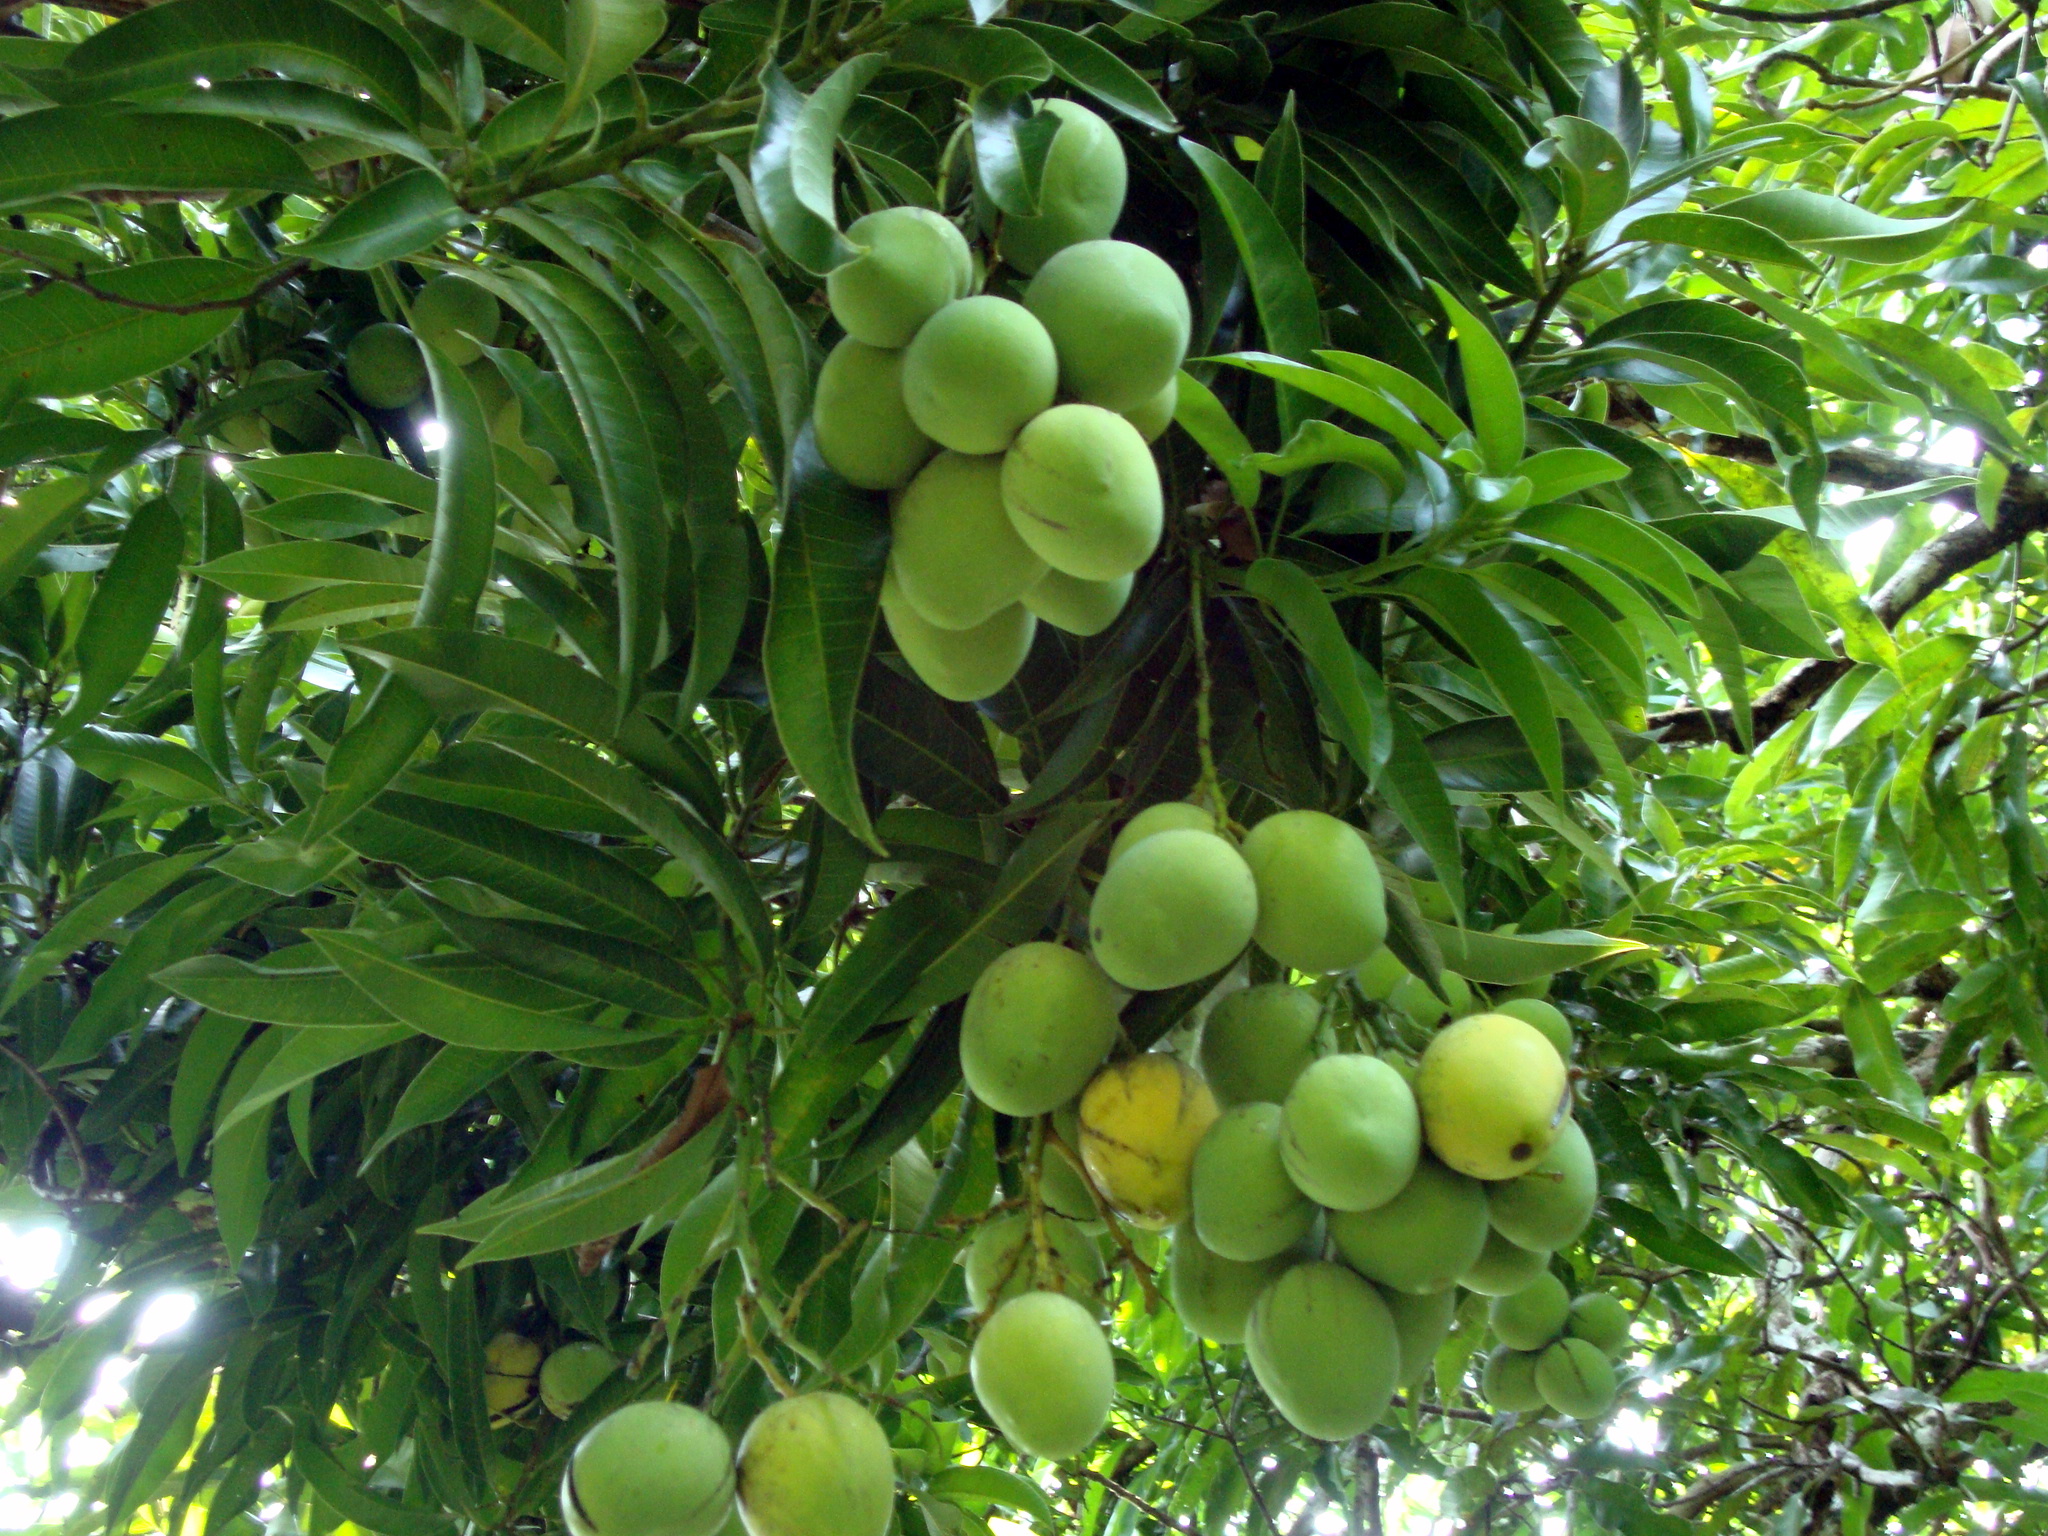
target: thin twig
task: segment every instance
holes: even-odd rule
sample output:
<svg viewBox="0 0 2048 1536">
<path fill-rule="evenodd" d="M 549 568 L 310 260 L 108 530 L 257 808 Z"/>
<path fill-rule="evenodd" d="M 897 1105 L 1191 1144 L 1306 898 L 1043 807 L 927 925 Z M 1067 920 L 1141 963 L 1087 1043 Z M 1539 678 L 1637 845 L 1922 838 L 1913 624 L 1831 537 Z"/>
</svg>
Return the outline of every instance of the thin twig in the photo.
<svg viewBox="0 0 2048 1536">
<path fill-rule="evenodd" d="M 16 1065 L 50 1104 L 52 1114 L 57 1120 L 79 1166 L 81 1181 L 80 1197 L 87 1197 L 91 1182 L 91 1166 L 86 1149 L 73 1118 L 58 1095 L 36 1067 L 10 1045 L 0 1041 L 0 1053 Z"/>
<path fill-rule="evenodd" d="M 648 1145 L 636 1162 L 635 1173 L 645 1170 L 678 1150 L 726 1108 L 731 1096 L 723 1064 L 714 1062 L 701 1069 L 693 1079 L 680 1111 L 661 1135 Z M 585 1275 L 593 1274 L 618 1242 L 619 1233 L 580 1244 L 576 1250 L 578 1272 Z"/>
<path fill-rule="evenodd" d="M 1074 1468 L 1074 1476 L 1096 1483 L 1168 1529 L 1189 1536 L 1196 1536 L 1196 1527 L 1178 1520 L 1143 1497 L 1107 1476 L 1090 1468 Z"/>
<path fill-rule="evenodd" d="M 1717 3 L 1712 0 L 1691 0 L 1696 8 L 1716 15 L 1760 22 L 1803 26 L 1836 21 L 1853 20 L 1883 13 L 1920 0 L 1870 0 L 1866 3 L 1837 8 L 1806 11 L 1785 11 L 1740 5 Z"/>
<path fill-rule="evenodd" d="M 51 282 L 59 282 L 77 289 L 102 302 L 150 313 L 182 316 L 248 308 L 268 292 L 309 270 L 311 263 L 305 260 L 293 260 L 279 267 L 259 281 L 249 293 L 238 298 L 182 304 L 163 304 L 134 299 L 105 290 L 86 277 L 86 269 L 81 263 L 72 274 L 47 269 L 36 287 L 46 286 Z M 0 254 L 31 262 L 40 262 L 33 254 L 0 244 Z"/>
</svg>

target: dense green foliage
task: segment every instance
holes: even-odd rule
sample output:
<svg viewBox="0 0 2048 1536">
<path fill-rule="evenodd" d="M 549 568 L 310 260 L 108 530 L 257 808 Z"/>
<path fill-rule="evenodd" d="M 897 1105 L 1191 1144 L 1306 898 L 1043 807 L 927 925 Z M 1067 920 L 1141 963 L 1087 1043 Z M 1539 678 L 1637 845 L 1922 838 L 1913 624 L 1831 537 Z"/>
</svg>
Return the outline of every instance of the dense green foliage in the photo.
<svg viewBox="0 0 2048 1536">
<path fill-rule="evenodd" d="M 2041 1361 L 2048 910 L 2035 701 L 2048 687 L 2040 306 L 2048 285 L 2048 109 L 2031 7 L 1891 0 L 1838 9 L 1657 0 L 1253 5 L 1230 0 L 270 0 L 0 4 L 0 956 L 0 1148 L 10 1229 L 69 1233 L 58 1273 L 0 1298 L 3 1518 L 66 1533 L 541 1530 L 577 1435 L 626 1400 L 676 1396 L 740 1432 L 783 1388 L 833 1385 L 873 1406 L 895 1446 L 904 1532 L 1411 1530 L 1871 1532 L 2040 1529 L 2048 1402 Z M 960 1091 L 961 1000 L 993 955 L 1034 938 L 1082 940 L 1112 831 L 1135 809 L 1202 791 L 1247 826 L 1277 808 L 1327 809 L 1371 833 L 1403 962 L 1496 992 L 1546 985 L 1577 1031 L 1576 1095 L 1603 1202 L 1561 1267 L 1635 1312 L 1615 1407 L 1583 1425 L 1484 1405 L 1487 1299 L 1467 1295 L 1448 1342 L 1375 1435 L 1327 1446 L 1274 1415 L 1236 1348 L 1198 1344 L 1165 1301 L 1165 1243 L 1119 1223 L 1101 1246 L 1119 1392 L 1107 1434 L 1057 1465 L 993 1439 L 967 1374 L 977 1317 L 956 1259 L 990 1209 L 1053 1200 L 1044 1123 L 998 1117 Z M 991 292 L 1022 286 L 997 254 L 1062 177 L 1043 100 L 1073 97 L 1115 124 L 1130 166 L 1118 236 L 1157 251 L 1188 284 L 1195 336 L 1160 461 L 1167 533 L 1117 622 L 1088 640 L 1043 625 L 1020 675 L 978 705 L 947 703 L 915 681 L 877 623 L 888 508 L 825 469 L 807 425 L 848 225 L 892 203 L 937 208 L 966 232 Z M 595 1339 L 630 1362 L 569 1413 L 490 1416 L 485 1343 Z M 1414 1052 L 1428 1031 L 1340 977 L 1311 983 L 1331 1039 Z M 1128 1003 L 1123 1044 L 1194 1052 L 1205 979 Z M 183 1327 L 134 1343 L 137 1320 L 169 1293 L 197 1300 Z"/>
</svg>

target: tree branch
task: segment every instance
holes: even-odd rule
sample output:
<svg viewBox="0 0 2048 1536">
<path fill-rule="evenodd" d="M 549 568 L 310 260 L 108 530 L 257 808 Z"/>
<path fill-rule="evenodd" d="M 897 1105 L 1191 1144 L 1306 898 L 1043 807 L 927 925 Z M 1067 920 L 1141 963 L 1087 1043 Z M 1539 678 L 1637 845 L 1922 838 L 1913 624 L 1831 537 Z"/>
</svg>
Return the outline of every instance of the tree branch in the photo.
<svg viewBox="0 0 2048 1536">
<path fill-rule="evenodd" d="M 1839 8 L 1804 11 L 1787 11 L 1718 3 L 1708 0 L 1692 0 L 1695 8 L 1717 15 L 1752 21 L 1804 26 L 1819 23 L 1858 19 L 1879 14 L 1914 3 L 1919 0 L 1869 0 L 1865 3 Z"/>
<path fill-rule="evenodd" d="M 2013 473 L 2000 498 L 1994 522 L 1972 517 L 1946 530 L 1907 557 L 1895 574 L 1870 598 L 1871 612 L 1888 629 L 1896 627 L 1904 616 L 1955 578 L 2048 526 L 2048 481 L 2023 471 Z M 1759 744 L 1809 708 L 1854 665 L 1846 657 L 1806 660 L 1753 702 L 1753 737 Z M 1828 478 L 1877 490 L 1899 489 L 1927 478 L 1937 466 L 1868 449 L 1844 448 L 1828 454 Z M 1743 751 L 1728 710 L 1687 708 L 1651 715 L 1647 728 L 1666 745 L 1696 745 L 1719 739 Z M 1770 447 L 1756 438 L 1709 438 L 1705 451 L 1720 457 L 1759 463 L 1773 462 Z"/>
<path fill-rule="evenodd" d="M 309 260 L 292 260 L 278 267 L 257 282 L 250 292 L 237 298 L 181 304 L 162 304 L 133 299 L 103 289 L 89 279 L 82 264 L 73 274 L 47 269 L 37 287 L 59 282 L 76 288 L 99 301 L 144 312 L 180 316 L 248 308 L 266 293 L 311 269 Z M 36 258 L 29 254 L 0 244 L 0 255 L 33 262 Z"/>
</svg>

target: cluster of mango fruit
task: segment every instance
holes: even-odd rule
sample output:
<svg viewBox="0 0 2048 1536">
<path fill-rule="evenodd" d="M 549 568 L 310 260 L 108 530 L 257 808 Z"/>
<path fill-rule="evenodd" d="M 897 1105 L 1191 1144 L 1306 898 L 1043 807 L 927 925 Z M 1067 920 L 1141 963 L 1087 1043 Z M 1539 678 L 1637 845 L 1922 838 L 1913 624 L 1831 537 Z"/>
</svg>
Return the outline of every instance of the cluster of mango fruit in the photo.
<svg viewBox="0 0 2048 1536">
<path fill-rule="evenodd" d="M 1280 811 L 1238 837 L 1206 807 L 1176 802 L 1141 811 L 1115 839 L 1089 914 L 1090 951 L 1046 941 L 1016 947 L 992 962 L 971 992 L 962 1028 L 962 1070 L 971 1092 L 1003 1114 L 1035 1123 L 1024 1193 L 982 1226 L 966 1256 L 968 1296 L 983 1318 L 970 1361 L 980 1405 L 1018 1449 L 1055 1460 L 1079 1453 L 1108 1423 L 1116 1378 L 1099 1302 L 1108 1277 L 1100 1237 L 1110 1222 L 1173 1234 L 1168 1278 L 1175 1311 L 1191 1330 L 1218 1343 L 1241 1344 L 1273 1407 L 1303 1435 L 1337 1442 L 1368 1432 L 1430 1369 L 1468 1291 L 1492 1298 L 1487 1318 L 1500 1347 L 1488 1361 L 1481 1391 L 1496 1409 L 1598 1417 L 1617 1393 L 1613 1357 L 1628 1346 L 1628 1311 L 1601 1290 L 1573 1296 L 1551 1262 L 1590 1222 L 1599 1191 L 1595 1157 L 1570 1112 L 1571 1026 L 1556 1006 L 1533 996 L 1480 1002 L 1462 979 L 1445 973 L 1436 991 L 1385 948 L 1386 904 L 1376 861 L 1359 829 L 1319 811 Z M 1226 970 L 1253 944 L 1284 973 L 1350 980 L 1360 998 L 1435 1029 L 1416 1056 L 1331 1049 L 1333 988 L 1280 981 L 1228 990 L 1209 1009 L 1192 1063 L 1168 1048 L 1113 1058 L 1123 1038 L 1118 1016 L 1133 992 L 1181 985 Z"/>
<path fill-rule="evenodd" d="M 1191 321 L 1187 295 L 1174 269 L 1145 247 L 1108 238 L 1122 207 L 1128 170 L 1117 135 L 1094 113 L 1072 101 L 1045 103 L 1058 122 L 1041 181 L 1041 213 L 1001 224 L 1002 292 L 988 291 L 977 255 L 953 221 L 916 205 L 885 208 L 854 221 L 846 237 L 862 254 L 827 275 L 827 300 L 843 334 L 826 359 L 814 393 L 812 427 L 820 457 L 853 485 L 891 492 L 891 553 L 880 604 L 892 639 L 907 665 L 936 693 L 963 702 L 997 693 L 1020 669 L 1041 621 L 1080 636 L 1099 634 L 1115 620 L 1163 532 L 1162 484 L 1148 445 L 1171 424 Z"/>
</svg>

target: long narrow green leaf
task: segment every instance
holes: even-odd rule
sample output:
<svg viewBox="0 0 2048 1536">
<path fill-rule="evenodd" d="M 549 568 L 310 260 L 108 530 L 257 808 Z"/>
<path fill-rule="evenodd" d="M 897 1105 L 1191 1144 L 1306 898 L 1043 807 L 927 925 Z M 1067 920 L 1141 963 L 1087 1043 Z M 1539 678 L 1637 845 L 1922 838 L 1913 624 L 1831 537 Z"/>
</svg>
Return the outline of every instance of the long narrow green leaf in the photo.
<svg viewBox="0 0 2048 1536">
<path fill-rule="evenodd" d="M 1564 778 L 1563 746 L 1558 722 L 1536 660 L 1528 652 L 1515 631 L 1471 576 L 1431 567 L 1412 570 L 1403 576 L 1397 590 L 1426 610 L 1460 644 L 1491 683 L 1504 708 L 1514 718 L 1553 793 L 1562 793 Z"/>
<path fill-rule="evenodd" d="M 853 730 L 861 679 L 875 627 L 888 544 L 887 513 L 879 497 L 856 490 L 824 465 L 808 427 L 795 444 L 784 528 L 775 555 L 773 589 L 764 648 L 768 692 L 784 749 L 820 805 L 877 852 L 883 852 L 863 801 L 853 758 Z"/>
</svg>

